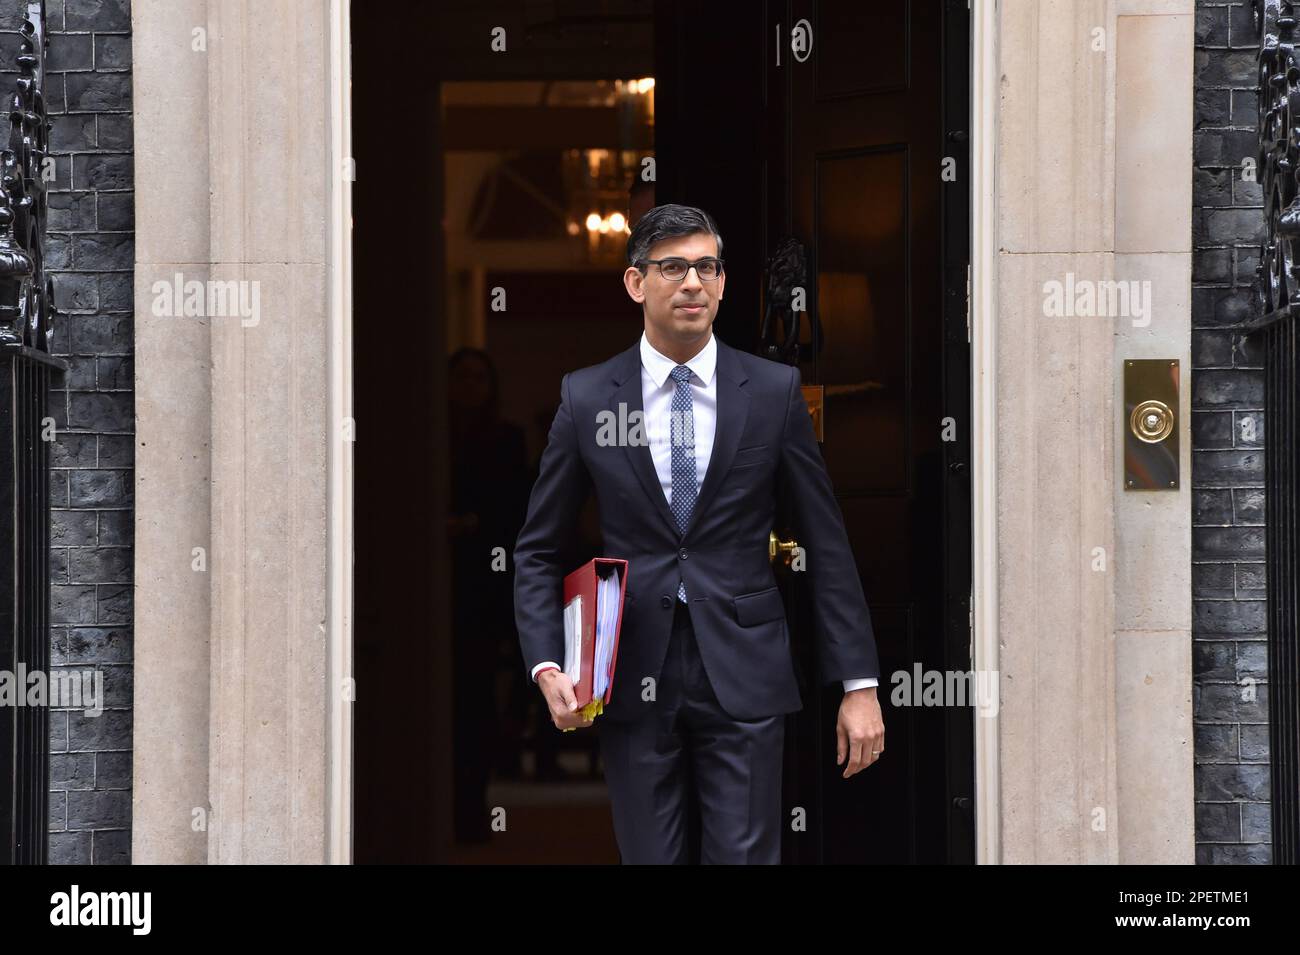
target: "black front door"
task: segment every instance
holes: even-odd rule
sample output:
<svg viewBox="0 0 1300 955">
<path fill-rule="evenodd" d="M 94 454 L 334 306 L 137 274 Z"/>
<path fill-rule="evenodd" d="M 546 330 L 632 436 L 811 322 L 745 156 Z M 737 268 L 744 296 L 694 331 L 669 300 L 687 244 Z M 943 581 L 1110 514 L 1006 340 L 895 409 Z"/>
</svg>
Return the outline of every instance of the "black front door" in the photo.
<svg viewBox="0 0 1300 955">
<path fill-rule="evenodd" d="M 796 659 L 804 675 L 804 709 L 788 723 L 786 806 L 791 824 L 784 850 L 786 862 L 968 862 L 973 860 L 973 710 L 945 697 L 944 705 L 910 706 L 917 683 L 969 670 L 970 517 L 969 502 L 969 356 L 965 302 L 968 253 L 968 12 L 964 3 L 934 0 L 815 3 L 767 3 L 764 15 L 726 26 L 727 44 L 707 40 L 698 23 L 704 8 L 664 4 L 658 18 L 657 199 L 703 205 L 720 221 L 730 281 L 715 330 L 727 343 L 759 352 L 765 261 L 787 237 L 799 241 L 807 261 L 807 311 L 802 315 L 799 360 L 804 384 L 823 386 L 823 453 L 840 502 L 872 614 L 882 667 L 880 693 L 886 726 L 886 756 L 847 782 L 834 764 L 839 688 L 817 686 L 808 591 L 799 573 L 783 575 Z"/>
</svg>

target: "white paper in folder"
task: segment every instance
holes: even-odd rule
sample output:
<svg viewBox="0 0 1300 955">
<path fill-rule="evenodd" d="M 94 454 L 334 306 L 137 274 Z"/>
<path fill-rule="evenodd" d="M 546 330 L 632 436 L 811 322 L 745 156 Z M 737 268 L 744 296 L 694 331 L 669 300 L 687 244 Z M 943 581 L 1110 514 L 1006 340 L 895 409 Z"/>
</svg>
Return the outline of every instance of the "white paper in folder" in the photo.
<svg viewBox="0 0 1300 955">
<path fill-rule="evenodd" d="M 593 697 L 603 699 L 607 691 L 609 680 L 609 672 L 618 620 L 620 589 L 618 570 L 613 568 L 610 573 L 599 580 L 597 590 L 598 594 L 597 603 L 595 662 L 595 675 Z"/>
<path fill-rule="evenodd" d="M 582 596 L 575 596 L 564 606 L 565 649 L 564 672 L 576 687 L 580 679 L 581 667 L 582 613 Z"/>
</svg>

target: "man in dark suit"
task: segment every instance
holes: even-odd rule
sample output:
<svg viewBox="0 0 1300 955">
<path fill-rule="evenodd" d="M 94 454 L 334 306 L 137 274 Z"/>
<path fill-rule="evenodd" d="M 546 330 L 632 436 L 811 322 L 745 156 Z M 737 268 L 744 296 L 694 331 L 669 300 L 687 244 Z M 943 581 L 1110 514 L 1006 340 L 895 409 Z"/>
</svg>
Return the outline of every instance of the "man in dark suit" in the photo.
<svg viewBox="0 0 1300 955">
<path fill-rule="evenodd" d="M 871 620 L 844 525 L 802 395 L 798 369 L 740 352 L 719 341 L 711 331 L 725 285 L 719 232 L 707 213 L 692 207 L 663 204 L 638 220 L 629 238 L 625 289 L 643 307 L 644 331 L 640 341 L 604 363 L 568 373 L 515 550 L 515 609 L 523 656 L 558 728 L 589 726 L 577 709 L 571 682 L 556 661 L 563 661 L 562 581 L 565 544 L 590 492 L 595 490 L 606 555 L 629 560 L 625 606 L 611 701 L 597 720 L 619 849 L 625 863 L 690 863 L 685 821 L 691 799 L 699 810 L 701 863 L 779 863 L 784 715 L 801 709 L 783 604 L 768 556 L 778 473 L 794 488 L 795 530 L 810 580 L 821 680 L 845 684 L 837 725 L 837 760 L 847 778 L 880 758 L 885 733 L 877 696 L 879 669 Z"/>
</svg>

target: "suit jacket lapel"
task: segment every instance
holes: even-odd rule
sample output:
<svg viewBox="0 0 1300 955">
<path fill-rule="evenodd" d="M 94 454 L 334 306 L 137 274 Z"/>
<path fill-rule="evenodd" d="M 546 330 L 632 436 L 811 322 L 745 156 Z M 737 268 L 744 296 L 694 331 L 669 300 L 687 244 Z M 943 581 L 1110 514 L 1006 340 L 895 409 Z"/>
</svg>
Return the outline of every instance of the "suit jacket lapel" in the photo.
<svg viewBox="0 0 1300 955">
<path fill-rule="evenodd" d="M 646 495 L 653 503 L 675 538 L 681 536 L 676 520 L 672 514 L 653 463 L 653 459 L 648 443 L 634 444 L 628 442 L 623 444 L 623 450 Z M 633 411 L 639 412 L 637 418 L 644 417 L 644 407 L 641 379 L 640 340 L 625 352 L 614 380 L 616 387 L 610 398 L 610 408 L 617 416 L 621 406 L 626 406 L 629 419 Z"/>
<path fill-rule="evenodd" d="M 733 460 L 748 417 L 750 400 L 749 391 L 742 386 L 748 380 L 734 349 L 717 340 L 716 391 L 716 420 L 714 441 L 708 467 L 683 538 L 688 536 L 711 501 Z"/>
</svg>

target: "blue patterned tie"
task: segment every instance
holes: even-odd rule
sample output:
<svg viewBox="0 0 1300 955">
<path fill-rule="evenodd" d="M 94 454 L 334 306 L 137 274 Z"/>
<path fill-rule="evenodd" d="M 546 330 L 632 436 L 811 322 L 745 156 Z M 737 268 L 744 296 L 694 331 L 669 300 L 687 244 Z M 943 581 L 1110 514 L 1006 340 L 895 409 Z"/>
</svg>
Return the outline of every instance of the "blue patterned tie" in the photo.
<svg viewBox="0 0 1300 955">
<path fill-rule="evenodd" d="M 678 365 L 669 373 L 677 385 L 671 404 L 670 428 L 671 448 L 671 509 L 683 534 L 688 525 L 697 495 L 697 478 L 694 445 L 694 426 L 692 398 L 689 381 L 693 372 L 688 366 Z M 678 599 L 683 602 L 687 600 L 683 580 L 679 584 Z"/>
</svg>

